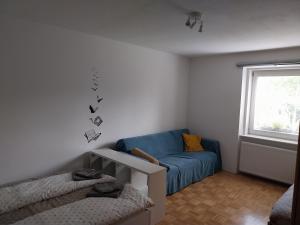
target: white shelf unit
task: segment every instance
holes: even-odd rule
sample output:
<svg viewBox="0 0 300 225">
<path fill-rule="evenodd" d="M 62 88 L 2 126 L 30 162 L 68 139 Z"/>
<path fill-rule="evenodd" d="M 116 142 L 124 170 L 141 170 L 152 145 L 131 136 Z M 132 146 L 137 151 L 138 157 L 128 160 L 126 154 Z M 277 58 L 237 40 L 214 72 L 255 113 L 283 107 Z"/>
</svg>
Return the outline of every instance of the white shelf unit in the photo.
<svg viewBox="0 0 300 225">
<path fill-rule="evenodd" d="M 164 216 L 165 212 L 166 190 L 166 170 L 165 168 L 146 161 L 122 152 L 120 152 L 110 149 L 106 148 L 104 149 L 99 149 L 91 151 L 91 157 L 90 162 L 92 163 L 99 158 L 108 160 L 116 163 L 115 170 L 118 165 L 121 165 L 130 168 L 130 182 L 135 188 L 139 189 L 143 193 L 147 194 L 154 202 L 155 206 L 151 208 L 151 224 L 153 225 L 158 223 Z"/>
</svg>

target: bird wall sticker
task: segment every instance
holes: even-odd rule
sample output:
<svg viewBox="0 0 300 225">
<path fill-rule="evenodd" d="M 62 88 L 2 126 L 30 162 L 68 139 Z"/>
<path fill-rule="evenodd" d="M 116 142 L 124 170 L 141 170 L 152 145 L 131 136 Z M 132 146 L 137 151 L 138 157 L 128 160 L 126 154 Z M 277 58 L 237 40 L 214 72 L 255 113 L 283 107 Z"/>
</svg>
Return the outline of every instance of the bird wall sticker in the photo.
<svg viewBox="0 0 300 225">
<path fill-rule="evenodd" d="M 99 84 L 99 80 L 100 76 L 99 76 L 97 71 L 95 71 L 92 75 L 93 87 L 90 88 L 94 91 L 97 91 L 98 89 Z"/>
<path fill-rule="evenodd" d="M 93 107 L 91 104 L 89 107 L 90 112 L 93 114 L 98 110 L 98 107 Z"/>
<path fill-rule="evenodd" d="M 91 118 L 90 119 L 92 122 L 93 123 L 97 126 L 99 127 L 102 123 L 103 121 L 100 116 L 97 116 L 95 119 Z"/>
<path fill-rule="evenodd" d="M 100 98 L 97 94 L 97 102 L 100 103 L 103 99 L 103 97 Z"/>
<path fill-rule="evenodd" d="M 99 107 L 98 105 L 102 102 L 103 98 L 104 97 L 100 97 L 97 93 L 95 100 L 92 104 L 89 105 L 89 113 L 93 115 L 93 117 L 90 117 L 89 119 L 92 123 L 92 125 L 97 127 L 98 129 L 103 122 L 103 121 L 99 114 L 94 117 L 94 114 L 98 111 Z M 96 92 L 100 90 L 100 85 L 99 81 L 100 77 L 99 73 L 97 72 L 95 68 L 92 68 L 92 86 L 91 88 L 93 92 Z M 85 132 L 84 135 L 88 143 L 92 142 L 90 141 L 95 141 L 100 137 L 102 133 L 95 130 L 95 128 L 92 128 Z"/>
<path fill-rule="evenodd" d="M 100 137 L 101 133 L 95 133 L 97 132 L 93 129 L 86 131 L 84 135 L 86 138 L 89 144 L 93 139 L 95 141 Z"/>
</svg>

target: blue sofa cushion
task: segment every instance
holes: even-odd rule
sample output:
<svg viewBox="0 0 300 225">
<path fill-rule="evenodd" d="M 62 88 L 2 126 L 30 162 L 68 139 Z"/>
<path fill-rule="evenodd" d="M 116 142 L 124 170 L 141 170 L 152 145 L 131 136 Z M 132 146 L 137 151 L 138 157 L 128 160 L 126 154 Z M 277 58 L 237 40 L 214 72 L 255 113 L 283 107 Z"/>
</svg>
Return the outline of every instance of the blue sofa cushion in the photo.
<svg viewBox="0 0 300 225">
<path fill-rule="evenodd" d="M 168 183 L 167 188 L 167 194 L 171 194 L 176 192 L 180 190 L 190 184 L 201 180 L 208 176 L 213 175 L 215 170 L 215 165 L 217 162 L 217 158 L 216 153 L 203 151 L 204 152 L 191 152 L 193 153 L 186 152 L 170 155 L 160 159 L 160 162 L 168 167 L 167 179 Z"/>
<path fill-rule="evenodd" d="M 129 138 L 120 139 L 116 144 L 117 150 L 125 152 L 130 153 L 133 148 L 137 147 L 158 159 L 167 156 L 165 155 L 180 153 L 184 151 L 184 144 L 182 136 L 183 133 L 188 133 L 188 129 L 179 129 L 181 130 L 176 130 L 147 135 Z"/>
</svg>

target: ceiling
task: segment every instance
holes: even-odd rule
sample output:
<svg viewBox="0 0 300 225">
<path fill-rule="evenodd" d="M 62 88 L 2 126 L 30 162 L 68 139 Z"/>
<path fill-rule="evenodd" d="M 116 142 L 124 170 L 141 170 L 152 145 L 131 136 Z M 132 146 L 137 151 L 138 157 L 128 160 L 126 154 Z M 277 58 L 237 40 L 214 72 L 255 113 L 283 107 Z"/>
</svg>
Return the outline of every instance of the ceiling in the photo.
<svg viewBox="0 0 300 225">
<path fill-rule="evenodd" d="M 0 0 L 0 13 L 23 18 L 42 23 L 60 26 L 65 28 L 102 36 L 109 38 L 142 46 L 188 56 L 250 51 L 300 46 L 300 0 L 25 0 Z M 198 33 L 196 29 L 192 30 L 184 25 L 189 11 L 200 11 L 204 13 L 204 33 Z"/>
</svg>

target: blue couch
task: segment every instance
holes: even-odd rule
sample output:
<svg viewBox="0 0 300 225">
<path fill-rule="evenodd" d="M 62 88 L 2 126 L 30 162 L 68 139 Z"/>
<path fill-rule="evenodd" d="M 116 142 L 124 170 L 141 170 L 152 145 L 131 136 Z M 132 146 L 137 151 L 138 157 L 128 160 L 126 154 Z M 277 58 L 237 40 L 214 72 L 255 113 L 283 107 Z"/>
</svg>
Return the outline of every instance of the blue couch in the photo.
<svg viewBox="0 0 300 225">
<path fill-rule="evenodd" d="M 141 136 L 121 139 L 116 142 L 116 150 L 131 154 L 131 150 L 136 147 L 137 147 L 158 159 L 161 165 L 167 168 L 167 194 L 169 195 L 178 191 L 190 184 L 201 180 L 208 176 L 212 175 L 217 171 L 221 170 L 222 167 L 219 142 L 214 140 L 202 139 L 202 144 L 205 150 L 201 152 L 184 152 L 184 144 L 182 136 L 183 133 L 189 133 L 189 130 L 185 129 L 179 129 L 181 130 L 176 130 Z"/>
</svg>

